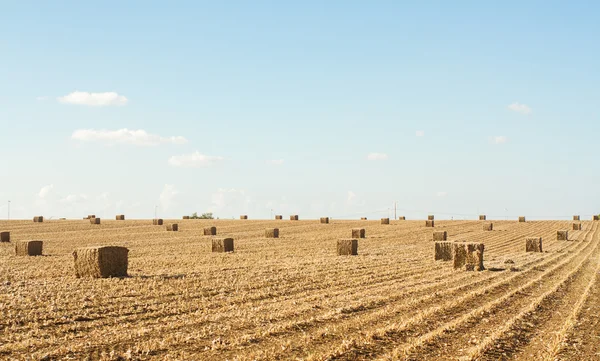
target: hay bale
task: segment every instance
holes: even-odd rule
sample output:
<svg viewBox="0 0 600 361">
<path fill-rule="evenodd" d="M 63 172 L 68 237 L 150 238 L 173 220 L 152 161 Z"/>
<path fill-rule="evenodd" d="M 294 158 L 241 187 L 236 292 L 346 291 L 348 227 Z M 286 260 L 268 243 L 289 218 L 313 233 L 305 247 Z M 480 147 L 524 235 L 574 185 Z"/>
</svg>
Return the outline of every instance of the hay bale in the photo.
<svg viewBox="0 0 600 361">
<path fill-rule="evenodd" d="M 573 217 L 573 221 L 580 221 L 580 216 L 578 215 L 574 215 Z"/>
<path fill-rule="evenodd" d="M 367 217 L 361 217 L 361 220 L 367 220 Z"/>
<path fill-rule="evenodd" d="M 446 241 L 447 239 L 447 231 L 434 231 L 433 234 L 433 241 Z"/>
<path fill-rule="evenodd" d="M 85 219 L 96 218 L 96 216 L 94 215 L 88 215 L 87 218 L 83 218 Z"/>
<path fill-rule="evenodd" d="M 592 218 L 593 221 L 598 221 L 600 220 L 600 216 L 598 215 L 594 215 Z"/>
<path fill-rule="evenodd" d="M 234 252 L 234 242 L 233 238 L 213 238 L 212 241 L 212 252 L 217 252 L 221 253 L 226 252 Z"/>
<path fill-rule="evenodd" d="M 434 220 L 434 215 L 428 215 L 428 220 Z"/>
<path fill-rule="evenodd" d="M 453 252 L 453 243 L 451 242 L 435 242 L 435 250 L 434 259 L 437 260 L 448 261 L 452 260 Z"/>
<path fill-rule="evenodd" d="M 119 277 L 126 277 L 128 265 L 128 249 L 124 247 L 114 246 L 95 246 L 91 247 L 78 248 L 73 252 L 75 273 L 77 278 L 86 277 L 98 278 Z"/>
<path fill-rule="evenodd" d="M 279 229 L 277 228 L 268 228 L 270 229 L 265 229 L 265 237 L 268 238 L 279 238 Z"/>
<path fill-rule="evenodd" d="M 89 219 L 91 224 L 95 224 L 97 225 L 101 224 L 101 219 L 99 218 L 91 218 Z"/>
<path fill-rule="evenodd" d="M 16 256 L 42 256 L 43 241 L 35 240 L 20 240 L 15 242 L 15 252 Z"/>
<path fill-rule="evenodd" d="M 557 240 L 562 240 L 567 241 L 568 239 L 568 231 L 566 230 L 557 230 Z"/>
<path fill-rule="evenodd" d="M 178 230 L 178 224 L 170 224 L 166 226 L 166 230 L 169 231 L 177 232 Z"/>
<path fill-rule="evenodd" d="M 519 222 L 526 222 L 526 218 L 524 216 L 520 216 L 518 219 Z"/>
<path fill-rule="evenodd" d="M 4 232 L 0 232 L 0 242 L 10 242 L 10 232 L 6 231 Z"/>
<path fill-rule="evenodd" d="M 573 223 L 572 225 L 572 229 L 575 230 L 582 230 L 582 224 L 580 223 Z"/>
<path fill-rule="evenodd" d="M 248 218 L 248 216 L 246 215 L 240 215 L 240 220 L 247 220 Z"/>
<path fill-rule="evenodd" d="M 353 239 L 357 238 L 365 238 L 366 232 L 364 228 L 353 228 L 352 231 L 352 237 Z"/>
<path fill-rule="evenodd" d="M 320 223 L 323 224 L 328 224 L 329 222 L 329 217 L 321 217 L 320 219 Z"/>
<path fill-rule="evenodd" d="M 163 223 L 163 219 L 153 219 L 153 225 L 163 225 L 164 221 Z"/>
<path fill-rule="evenodd" d="M 125 215 L 116 215 L 116 220 L 119 221 L 124 221 L 125 219 Z"/>
<path fill-rule="evenodd" d="M 533 238 L 526 238 L 526 252 L 542 252 L 542 237 L 535 237 Z"/>
<path fill-rule="evenodd" d="M 453 265 L 454 269 L 458 269 L 463 268 L 469 271 L 481 271 L 486 270 L 483 263 L 484 251 L 484 244 L 480 243 L 468 243 L 464 242 L 458 243 L 454 242 L 453 245 Z"/>
<path fill-rule="evenodd" d="M 38 223 L 42 223 L 44 221 L 44 217 L 42 216 L 37 216 L 33 218 L 33 222 Z"/>
<path fill-rule="evenodd" d="M 297 215 L 290 215 L 290 220 L 293 221 L 297 221 L 299 220 L 299 216 Z"/>
<path fill-rule="evenodd" d="M 487 223 L 483 225 L 483 231 L 493 231 L 493 223 Z"/>
<path fill-rule="evenodd" d="M 425 226 L 428 227 L 434 227 L 434 220 L 427 220 Z"/>
<path fill-rule="evenodd" d="M 283 220 L 282 215 L 276 215 L 275 218 L 275 220 L 282 220 L 282 218 Z"/>
<path fill-rule="evenodd" d="M 479 215 L 479 220 L 481 221 L 485 221 L 487 219 L 486 215 Z"/>
<path fill-rule="evenodd" d="M 203 230 L 203 234 L 206 236 L 213 236 L 217 235 L 217 228 L 214 226 L 210 226 L 212 227 L 205 227 Z"/>
<path fill-rule="evenodd" d="M 337 251 L 338 255 L 357 255 L 358 245 L 358 240 L 356 239 L 342 239 L 337 241 Z"/>
<path fill-rule="evenodd" d="M 388 218 L 381 218 L 381 224 L 388 225 L 390 224 L 390 219 Z"/>
<path fill-rule="evenodd" d="M 185 220 L 189 220 L 190 218 L 190 216 L 183 216 L 182 219 Z"/>
<path fill-rule="evenodd" d="M 401 216 L 400 215 L 399 220 L 404 221 L 406 220 L 406 217 L 405 216 Z"/>
</svg>

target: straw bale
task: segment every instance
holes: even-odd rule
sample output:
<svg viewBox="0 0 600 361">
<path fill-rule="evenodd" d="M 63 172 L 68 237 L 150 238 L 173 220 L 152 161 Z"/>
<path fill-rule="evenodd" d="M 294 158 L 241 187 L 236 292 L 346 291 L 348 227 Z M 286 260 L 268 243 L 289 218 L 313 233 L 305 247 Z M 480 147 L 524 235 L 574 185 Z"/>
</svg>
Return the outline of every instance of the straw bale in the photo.
<svg viewBox="0 0 600 361">
<path fill-rule="evenodd" d="M 221 253 L 226 252 L 234 252 L 234 242 L 233 238 L 213 238 L 212 241 L 212 252 L 217 252 Z"/>
<path fill-rule="evenodd" d="M 357 255 L 358 245 L 358 240 L 356 239 L 342 239 L 337 241 L 337 249 L 338 255 Z"/>
<path fill-rule="evenodd" d="M 98 278 L 119 277 L 126 277 L 128 265 L 128 249 L 124 247 L 114 246 L 95 246 L 91 247 L 78 248 L 73 252 L 75 273 L 77 278 L 86 277 Z"/>
</svg>

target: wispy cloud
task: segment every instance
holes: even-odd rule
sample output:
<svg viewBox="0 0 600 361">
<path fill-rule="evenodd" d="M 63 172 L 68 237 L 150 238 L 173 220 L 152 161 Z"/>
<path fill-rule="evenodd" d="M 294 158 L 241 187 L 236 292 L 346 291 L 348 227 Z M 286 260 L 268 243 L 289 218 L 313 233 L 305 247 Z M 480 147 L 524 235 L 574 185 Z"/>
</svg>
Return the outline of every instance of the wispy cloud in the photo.
<svg viewBox="0 0 600 361">
<path fill-rule="evenodd" d="M 113 130 L 115 131 L 107 130 L 83 129 L 74 131 L 71 138 L 75 140 L 87 142 L 98 142 L 106 145 L 123 144 L 129 144 L 139 146 L 155 146 L 168 143 L 175 144 L 183 144 L 187 142 L 187 139 L 181 136 L 164 137 L 146 132 L 145 130 L 131 130 L 124 128 L 125 129 Z"/>
<path fill-rule="evenodd" d="M 352 203 L 352 201 L 356 198 L 356 194 L 352 191 L 348 191 L 347 194 L 347 202 L 348 204 Z"/>
<path fill-rule="evenodd" d="M 65 104 L 72 104 L 92 106 L 122 106 L 128 103 L 128 99 L 124 96 L 120 95 L 115 92 L 109 92 L 95 93 L 76 91 L 67 95 L 57 98 L 58 101 Z"/>
<path fill-rule="evenodd" d="M 53 190 L 54 186 L 52 183 L 51 185 L 47 185 L 41 188 L 38 194 L 39 197 L 42 198 L 46 198 L 50 193 Z"/>
<path fill-rule="evenodd" d="M 493 136 L 489 138 L 491 143 L 493 144 L 497 144 L 497 145 L 506 143 L 508 140 L 509 139 L 505 136 Z"/>
<path fill-rule="evenodd" d="M 374 152 L 369 154 L 368 153 L 367 159 L 370 160 L 374 161 L 375 160 L 386 160 L 388 157 L 388 155 L 384 153 L 378 153 Z"/>
<path fill-rule="evenodd" d="M 169 210 L 175 201 L 176 198 L 180 193 L 173 184 L 165 184 L 161 193 L 159 197 L 159 201 L 161 206 L 163 210 Z"/>
<path fill-rule="evenodd" d="M 419 131 L 416 131 L 416 135 L 417 137 L 421 137 L 425 136 L 425 131 L 421 130 L 417 130 Z"/>
<path fill-rule="evenodd" d="M 514 102 L 508 106 L 509 109 L 515 112 L 520 113 L 526 115 L 528 115 L 532 113 L 532 109 L 528 106 L 524 104 L 521 104 L 517 102 Z"/>
<path fill-rule="evenodd" d="M 277 160 L 268 160 L 267 163 L 268 164 L 276 166 L 279 166 L 284 164 L 284 160 L 283 159 L 279 159 Z"/>
<path fill-rule="evenodd" d="M 63 198 L 59 201 L 63 203 L 68 203 L 70 204 L 83 202 L 87 200 L 88 198 L 88 196 L 84 194 L 70 194 Z"/>
<path fill-rule="evenodd" d="M 219 156 L 211 156 L 202 154 L 197 151 L 194 153 L 184 155 L 172 156 L 168 161 L 171 166 L 178 167 L 196 168 L 197 167 L 206 167 L 210 166 L 225 159 Z"/>
</svg>

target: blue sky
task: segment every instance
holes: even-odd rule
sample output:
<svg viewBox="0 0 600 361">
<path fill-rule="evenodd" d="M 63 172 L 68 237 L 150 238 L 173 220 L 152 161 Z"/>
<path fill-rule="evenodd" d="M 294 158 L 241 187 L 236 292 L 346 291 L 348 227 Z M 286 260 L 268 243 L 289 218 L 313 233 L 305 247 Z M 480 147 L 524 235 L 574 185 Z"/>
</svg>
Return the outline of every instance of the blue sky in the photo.
<svg viewBox="0 0 600 361">
<path fill-rule="evenodd" d="M 410 2 L 391 1 L 213 2 L 204 1 L 154 2 L 5 1 L 0 4 L 0 150 L 3 155 L 0 182 L 0 219 L 6 219 L 7 201 L 11 200 L 11 218 L 30 218 L 36 215 L 79 218 L 90 213 L 111 218 L 118 212 L 133 218 L 153 218 L 155 207 L 164 219 L 208 210 L 225 219 L 247 213 L 252 218 L 267 218 L 274 214 L 343 218 L 387 216 L 394 201 L 398 202 L 399 213 L 413 219 L 434 212 L 441 218 L 466 218 L 482 213 L 499 217 L 557 218 L 598 213 L 600 201 L 597 139 L 600 134 L 599 112 L 600 4 L 594 1 Z"/>
</svg>

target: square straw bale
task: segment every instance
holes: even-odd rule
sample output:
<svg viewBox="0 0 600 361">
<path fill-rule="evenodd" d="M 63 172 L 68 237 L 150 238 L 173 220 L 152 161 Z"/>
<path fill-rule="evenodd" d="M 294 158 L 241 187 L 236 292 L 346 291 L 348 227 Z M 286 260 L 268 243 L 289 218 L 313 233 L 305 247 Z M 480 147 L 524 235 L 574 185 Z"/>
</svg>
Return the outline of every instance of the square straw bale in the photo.
<svg viewBox="0 0 600 361">
<path fill-rule="evenodd" d="M 425 226 L 428 227 L 434 227 L 434 220 L 427 220 Z"/>
<path fill-rule="evenodd" d="M 358 240 L 356 239 L 342 239 L 337 241 L 337 251 L 338 255 L 357 255 L 358 245 Z"/>
<path fill-rule="evenodd" d="M 269 229 L 265 229 L 265 237 L 268 238 L 279 238 L 279 229 L 277 228 L 267 228 Z"/>
<path fill-rule="evenodd" d="M 388 218 L 381 218 L 381 224 L 385 225 L 389 225 L 390 223 L 390 219 Z"/>
<path fill-rule="evenodd" d="M 15 252 L 16 256 L 42 256 L 43 241 L 35 240 L 20 240 L 15 242 Z"/>
<path fill-rule="evenodd" d="M 0 232 L 0 242 L 10 242 L 10 232 L 6 231 L 4 232 Z"/>
<path fill-rule="evenodd" d="M 531 238 L 526 238 L 526 252 L 542 252 L 542 237 L 529 237 Z"/>
<path fill-rule="evenodd" d="M 572 229 L 575 230 L 582 230 L 582 224 L 580 223 L 573 223 L 572 225 Z"/>
<path fill-rule="evenodd" d="M 217 235 L 217 228 L 214 226 L 210 226 L 212 227 L 205 227 L 203 230 L 203 234 L 206 236 L 213 236 Z"/>
<path fill-rule="evenodd" d="M 557 240 L 562 240 L 567 241 L 568 239 L 568 231 L 566 230 L 557 230 Z"/>
<path fill-rule="evenodd" d="M 176 224 L 170 224 L 166 226 L 166 230 L 169 231 L 177 232 L 178 230 L 178 224 L 174 223 Z"/>
<path fill-rule="evenodd" d="M 113 246 L 95 246 L 79 248 L 73 252 L 75 273 L 77 278 L 86 277 L 98 278 L 119 277 L 126 277 L 128 266 L 128 254 L 129 250 L 125 247 Z"/>
<path fill-rule="evenodd" d="M 434 231 L 433 234 L 433 241 L 446 241 L 447 239 L 447 231 Z"/>
<path fill-rule="evenodd" d="M 212 252 L 217 252 L 221 253 L 226 252 L 234 252 L 234 242 L 233 238 L 213 238 L 212 241 Z"/>
<path fill-rule="evenodd" d="M 364 228 L 353 228 L 352 231 L 352 238 L 365 238 L 366 233 Z"/>
<path fill-rule="evenodd" d="M 483 231 L 493 231 L 493 223 L 487 223 L 483 225 Z"/>
<path fill-rule="evenodd" d="M 323 224 L 328 224 L 329 222 L 329 217 L 321 217 L 320 219 L 320 223 Z"/>
<path fill-rule="evenodd" d="M 437 260 L 449 261 L 452 260 L 453 254 L 453 243 L 451 242 L 435 242 L 435 248 L 434 259 Z"/>
</svg>

